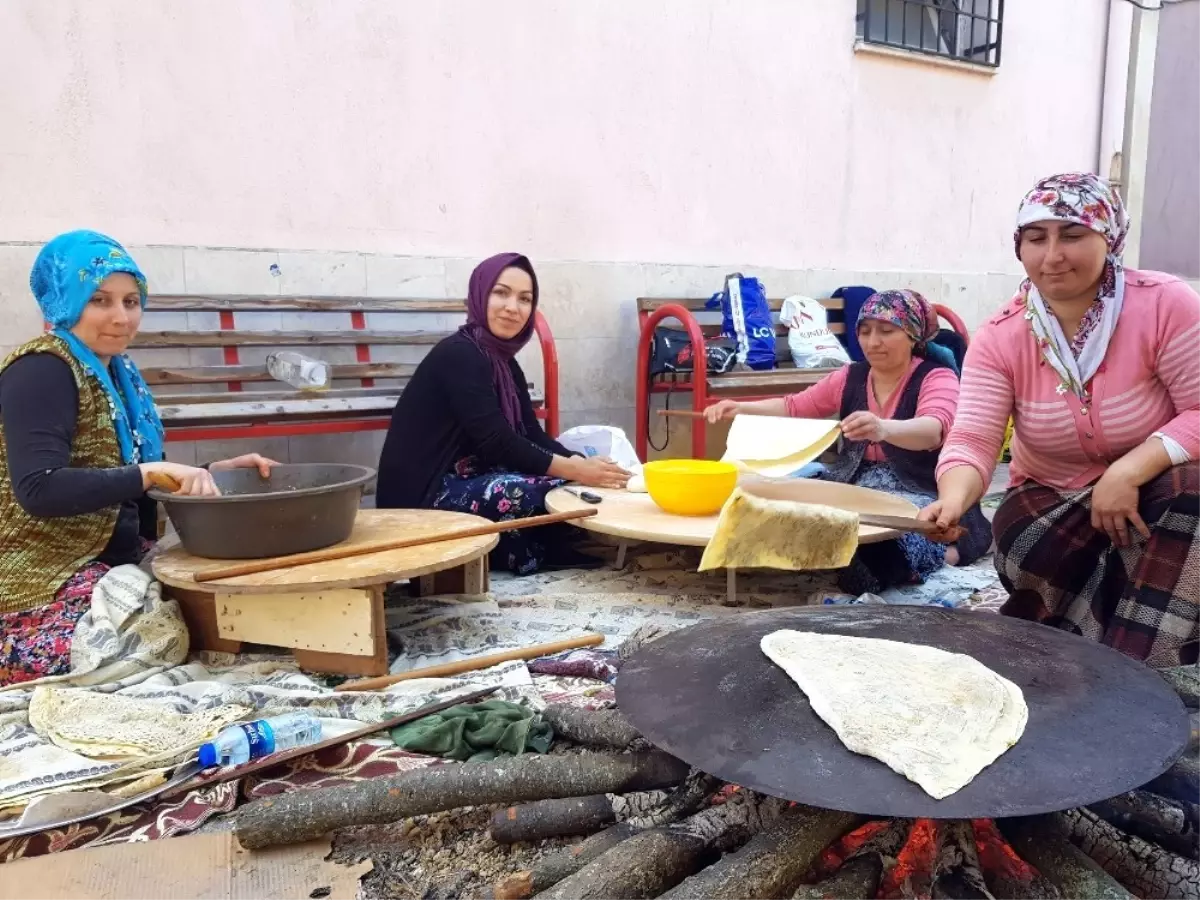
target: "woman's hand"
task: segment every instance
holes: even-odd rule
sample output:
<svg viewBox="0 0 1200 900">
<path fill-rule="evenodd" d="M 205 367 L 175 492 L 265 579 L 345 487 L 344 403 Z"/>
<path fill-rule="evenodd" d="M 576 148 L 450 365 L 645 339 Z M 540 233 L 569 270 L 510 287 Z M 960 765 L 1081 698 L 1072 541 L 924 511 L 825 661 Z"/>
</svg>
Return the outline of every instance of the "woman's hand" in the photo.
<svg viewBox="0 0 1200 900">
<path fill-rule="evenodd" d="M 586 486 L 601 488 L 624 489 L 632 475 L 607 457 L 592 457 L 586 458 L 572 457 L 570 479 Z"/>
<path fill-rule="evenodd" d="M 741 411 L 741 405 L 737 401 L 725 399 L 707 407 L 704 411 L 703 415 L 710 424 L 714 424 L 723 419 L 734 419 Z"/>
<path fill-rule="evenodd" d="M 1125 547 L 1130 545 L 1129 523 L 1144 537 L 1149 538 L 1151 533 L 1138 512 L 1139 484 L 1134 473 L 1127 471 L 1119 461 L 1110 466 L 1092 488 L 1091 523 L 1095 529 L 1105 531 L 1116 546 Z"/>
<path fill-rule="evenodd" d="M 846 438 L 853 441 L 865 441 L 877 443 L 887 441 L 889 420 L 883 419 L 867 411 L 856 411 L 844 419 L 840 424 L 841 431 Z"/>
<path fill-rule="evenodd" d="M 181 496 L 194 496 L 217 497 L 220 493 L 209 471 L 202 468 L 161 461 L 152 463 L 143 463 L 138 466 L 142 473 L 143 487 L 146 491 L 153 487 Z M 173 483 L 180 486 L 173 490 Z"/>
<path fill-rule="evenodd" d="M 966 504 L 951 498 L 943 498 L 939 498 L 919 511 L 917 516 L 918 520 L 935 523 L 941 531 L 948 532 L 958 527 L 958 523 L 966 511 Z"/>
<path fill-rule="evenodd" d="M 257 468 L 261 477 L 265 479 L 270 477 L 271 468 L 281 464 L 275 461 L 255 453 L 251 453 L 229 459 L 213 462 L 208 467 L 210 471 L 218 471 L 242 468 Z"/>
</svg>

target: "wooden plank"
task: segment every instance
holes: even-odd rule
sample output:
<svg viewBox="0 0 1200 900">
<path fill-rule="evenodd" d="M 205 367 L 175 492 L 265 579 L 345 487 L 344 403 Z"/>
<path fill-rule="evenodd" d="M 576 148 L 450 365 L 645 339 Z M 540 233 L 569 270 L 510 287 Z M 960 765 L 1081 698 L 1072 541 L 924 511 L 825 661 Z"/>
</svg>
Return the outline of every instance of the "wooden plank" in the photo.
<svg viewBox="0 0 1200 900">
<path fill-rule="evenodd" d="M 217 623 L 215 595 L 209 592 L 194 591 L 168 585 L 164 585 L 163 592 L 166 599 L 176 601 L 188 630 L 191 650 L 208 650 L 225 653 L 240 653 L 242 648 L 241 641 L 221 639 Z"/>
<path fill-rule="evenodd" d="M 384 609 L 384 586 L 375 586 L 366 589 L 371 595 L 371 632 L 373 649 L 371 655 L 361 656 L 300 649 L 295 649 L 293 653 L 296 663 L 302 670 L 368 677 L 383 675 L 388 672 L 388 661 Z"/>
<path fill-rule="evenodd" d="M 217 384 L 231 382 L 267 382 L 275 380 L 267 372 L 265 366 L 245 365 L 229 366 L 174 367 L 142 367 L 140 371 L 148 384 L 153 386 L 162 385 Z M 334 364 L 330 366 L 332 379 L 385 378 L 409 378 L 416 371 L 416 364 L 373 362 L 362 364 Z"/>
<path fill-rule="evenodd" d="M 707 298 L 638 298 L 637 303 L 639 311 L 651 312 L 667 304 L 676 304 L 681 305 L 693 312 L 719 312 L 719 309 L 711 310 L 706 310 Z M 827 310 L 844 310 L 845 302 L 842 298 L 818 298 L 818 302 Z M 776 312 L 780 310 L 784 298 L 769 299 L 768 304 L 770 309 Z"/>
<path fill-rule="evenodd" d="M 255 295 L 152 295 L 149 304 L 149 311 L 270 311 L 291 310 L 321 312 L 465 312 L 465 299 L 431 299 L 279 296 Z"/>
<path fill-rule="evenodd" d="M 290 400 L 266 400 L 258 402 L 246 399 L 255 396 L 250 393 L 229 393 L 228 397 L 238 397 L 238 401 L 191 403 L 186 394 L 171 398 L 179 402 L 166 403 L 164 398 L 157 398 L 160 417 L 166 425 L 204 424 L 208 425 L 263 420 L 290 420 L 390 416 L 402 390 L 395 389 L 377 396 L 347 397 L 327 396 L 330 392 L 324 392 L 310 399 Z M 544 405 L 544 398 L 539 394 L 531 394 L 533 405 L 538 408 Z"/>
<path fill-rule="evenodd" d="M 708 380 L 709 392 L 714 393 L 741 391 L 760 391 L 764 393 L 776 393 L 810 386 L 837 369 L 806 369 L 802 370 L 784 368 L 759 372 L 734 372 L 716 376 L 710 375 Z"/>
<path fill-rule="evenodd" d="M 242 402 L 253 400 L 260 402 L 290 400 L 300 401 L 318 399 L 345 399 L 371 397 L 385 397 L 398 398 L 404 387 L 399 385 L 390 387 L 377 387 L 364 388 L 360 387 L 332 388 L 318 392 L 304 392 L 293 390 L 267 391 L 248 391 L 235 394 L 227 391 L 210 393 L 183 394 L 179 393 L 155 393 L 154 398 L 158 405 L 188 406 L 194 404 L 217 403 L 226 403 L 236 400 Z"/>
<path fill-rule="evenodd" d="M 375 645 L 372 609 L 374 593 L 371 589 L 344 588 L 308 593 L 261 594 L 216 594 L 216 609 L 218 631 L 222 639 L 265 644 L 272 646 L 358 656 L 374 656 Z"/>
<path fill-rule="evenodd" d="M 450 336 L 450 332 L 390 332 L 346 329 L 341 331 L 243 331 L 237 330 L 215 331 L 139 331 L 133 342 L 133 348 L 152 348 L 175 347 L 187 348 L 245 346 L 341 346 L 364 345 L 432 345 Z"/>
</svg>

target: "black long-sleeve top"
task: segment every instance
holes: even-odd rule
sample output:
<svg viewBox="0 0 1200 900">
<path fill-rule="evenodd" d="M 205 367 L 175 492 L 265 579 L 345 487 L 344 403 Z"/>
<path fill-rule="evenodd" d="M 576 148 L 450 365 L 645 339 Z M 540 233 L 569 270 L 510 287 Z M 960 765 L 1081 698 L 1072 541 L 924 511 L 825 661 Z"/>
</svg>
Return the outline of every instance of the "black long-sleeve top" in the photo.
<svg viewBox="0 0 1200 900">
<path fill-rule="evenodd" d="M 492 380 L 492 364 L 467 336 L 458 332 L 436 344 L 418 366 L 395 407 L 380 459 L 376 503 L 377 508 L 430 508 L 442 480 L 459 458 L 475 455 L 482 464 L 530 475 L 546 475 L 554 455 L 573 455 L 546 434 L 535 415 L 524 374 L 515 359 L 509 361 L 519 395 L 524 435 L 513 429 L 503 415 L 498 394 Z"/>
<path fill-rule="evenodd" d="M 139 536 L 151 540 L 156 537 L 157 513 L 155 502 L 144 495 L 142 475 L 137 465 L 100 469 L 71 467 L 71 447 L 76 432 L 79 398 L 72 371 L 64 361 L 52 354 L 40 353 L 25 355 L 8 366 L 0 377 L 0 425 L 16 501 L 27 513 L 40 518 L 56 518 L 93 512 L 119 505 L 120 509 L 114 532 L 98 560 L 111 565 L 135 563 L 140 559 Z"/>
</svg>

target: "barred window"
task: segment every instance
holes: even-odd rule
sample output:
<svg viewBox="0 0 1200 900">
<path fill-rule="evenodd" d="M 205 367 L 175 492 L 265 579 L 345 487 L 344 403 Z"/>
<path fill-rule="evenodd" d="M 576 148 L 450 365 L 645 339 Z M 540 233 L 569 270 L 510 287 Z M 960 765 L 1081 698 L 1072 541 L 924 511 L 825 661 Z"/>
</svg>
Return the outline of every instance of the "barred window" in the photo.
<svg viewBox="0 0 1200 900">
<path fill-rule="evenodd" d="M 1004 0 L 857 0 L 857 37 L 864 42 L 995 67 L 1000 64 Z"/>
</svg>

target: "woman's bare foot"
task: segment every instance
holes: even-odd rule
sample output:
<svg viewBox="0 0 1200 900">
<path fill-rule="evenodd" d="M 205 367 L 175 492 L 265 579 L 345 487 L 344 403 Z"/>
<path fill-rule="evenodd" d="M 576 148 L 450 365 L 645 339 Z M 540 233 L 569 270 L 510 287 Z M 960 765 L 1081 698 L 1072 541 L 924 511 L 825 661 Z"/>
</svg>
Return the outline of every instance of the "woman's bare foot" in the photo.
<svg viewBox="0 0 1200 900">
<path fill-rule="evenodd" d="M 955 546 L 948 546 L 945 552 L 945 564 L 949 566 L 956 566 L 959 564 L 960 558 L 959 552 Z"/>
</svg>

